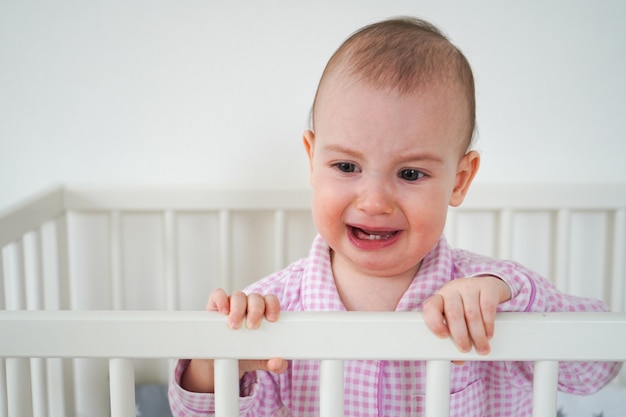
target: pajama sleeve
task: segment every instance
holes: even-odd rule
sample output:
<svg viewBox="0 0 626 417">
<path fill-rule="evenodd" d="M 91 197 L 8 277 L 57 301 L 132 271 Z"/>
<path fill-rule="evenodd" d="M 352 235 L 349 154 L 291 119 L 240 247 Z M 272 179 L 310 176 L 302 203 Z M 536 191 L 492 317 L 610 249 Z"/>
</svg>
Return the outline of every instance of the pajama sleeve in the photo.
<svg viewBox="0 0 626 417">
<path fill-rule="evenodd" d="M 506 282 L 511 290 L 512 298 L 498 306 L 498 311 L 503 312 L 605 312 L 609 309 L 602 301 L 590 298 L 577 297 L 560 292 L 553 283 L 536 273 L 515 262 L 495 260 L 487 258 L 464 251 L 457 251 L 455 262 L 455 277 L 467 276 L 490 275 L 496 276 Z M 559 372 L 558 387 L 560 391 L 579 395 L 594 393 L 610 382 L 617 374 L 622 366 L 621 362 L 559 362 Z M 522 387 L 532 388 L 533 362 L 509 362 L 506 364 L 513 384 Z"/>
<path fill-rule="evenodd" d="M 168 394 L 171 412 L 173 417 L 207 417 L 215 415 L 215 395 L 208 393 L 200 393 L 190 392 L 181 387 L 180 382 L 182 374 L 190 362 L 189 360 L 178 360 L 175 370 L 169 385 Z M 256 390 L 256 373 L 246 373 L 240 382 L 240 416 L 255 416 L 254 409 Z"/>
</svg>

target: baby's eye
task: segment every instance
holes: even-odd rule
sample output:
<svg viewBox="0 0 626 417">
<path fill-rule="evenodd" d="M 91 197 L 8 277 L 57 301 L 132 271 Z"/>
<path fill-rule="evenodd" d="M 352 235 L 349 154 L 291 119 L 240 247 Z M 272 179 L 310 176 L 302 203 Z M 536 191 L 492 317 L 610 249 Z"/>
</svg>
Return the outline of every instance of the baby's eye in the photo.
<svg viewBox="0 0 626 417">
<path fill-rule="evenodd" d="M 407 181 L 416 181 L 423 177 L 424 177 L 424 173 L 418 170 L 414 169 L 404 169 L 399 172 L 398 176 L 403 179 Z"/>
<path fill-rule="evenodd" d="M 351 173 L 358 172 L 359 170 L 357 166 L 353 163 L 345 162 L 339 162 L 334 164 L 335 167 L 340 171 L 346 173 Z"/>
</svg>

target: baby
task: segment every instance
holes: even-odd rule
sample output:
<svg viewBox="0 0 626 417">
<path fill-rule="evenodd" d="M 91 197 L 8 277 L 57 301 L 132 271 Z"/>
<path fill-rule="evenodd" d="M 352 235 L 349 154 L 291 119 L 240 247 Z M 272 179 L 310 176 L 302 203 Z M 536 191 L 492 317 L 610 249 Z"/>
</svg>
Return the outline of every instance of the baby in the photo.
<svg viewBox="0 0 626 417">
<path fill-rule="evenodd" d="M 276 322 L 281 311 L 422 311 L 428 327 L 439 337 L 451 337 L 460 350 L 488 354 L 497 311 L 606 311 L 602 302 L 561 294 L 549 281 L 513 262 L 494 260 L 449 247 L 442 235 L 448 206 L 460 206 L 479 168 L 480 155 L 471 148 L 475 124 L 475 97 L 472 71 L 464 55 L 436 28 L 426 22 L 408 17 L 379 22 L 359 30 L 342 44 L 329 61 L 322 76 L 313 106 L 311 129 L 304 132 L 303 142 L 310 162 L 310 181 L 313 191 L 312 213 L 319 234 L 314 241 L 309 256 L 231 296 L 218 289 L 211 294 L 206 308 L 227 315 L 230 328 L 238 329 L 245 320 L 249 328 L 257 328 L 263 319 Z M 425 363 L 413 361 L 345 361 L 345 416 L 415 416 L 423 414 Z M 319 369 L 316 361 L 291 361 L 275 358 L 265 361 L 240 361 L 241 416 L 318 416 Z M 520 362 L 479 362 L 460 363 L 452 369 L 450 407 L 452 416 L 531 416 L 532 364 Z M 175 416 L 205 416 L 213 413 L 213 363 L 209 360 L 180 360 L 170 387 L 170 403 Z M 558 388 L 571 393 L 591 393 L 610 381 L 620 367 L 614 363 L 561 363 Z"/>
</svg>

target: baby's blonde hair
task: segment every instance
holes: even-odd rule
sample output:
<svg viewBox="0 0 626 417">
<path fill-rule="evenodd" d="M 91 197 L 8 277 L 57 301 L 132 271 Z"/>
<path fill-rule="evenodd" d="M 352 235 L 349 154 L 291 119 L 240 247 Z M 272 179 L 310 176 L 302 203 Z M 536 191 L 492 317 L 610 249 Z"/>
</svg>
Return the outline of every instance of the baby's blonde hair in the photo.
<svg viewBox="0 0 626 417">
<path fill-rule="evenodd" d="M 444 33 L 432 24 L 420 19 L 409 17 L 401 17 L 375 23 L 364 27 L 353 34 L 340 46 L 327 63 L 318 86 L 310 117 L 311 129 L 315 127 L 315 109 L 320 97 L 322 89 L 331 74 L 339 72 L 348 75 L 369 86 L 383 89 L 388 88 L 397 90 L 401 94 L 417 93 L 425 87 L 438 86 L 460 88 L 467 104 L 468 118 L 467 148 L 470 149 L 475 128 L 475 92 L 473 75 L 469 63 L 461 51 L 453 45 Z"/>
</svg>

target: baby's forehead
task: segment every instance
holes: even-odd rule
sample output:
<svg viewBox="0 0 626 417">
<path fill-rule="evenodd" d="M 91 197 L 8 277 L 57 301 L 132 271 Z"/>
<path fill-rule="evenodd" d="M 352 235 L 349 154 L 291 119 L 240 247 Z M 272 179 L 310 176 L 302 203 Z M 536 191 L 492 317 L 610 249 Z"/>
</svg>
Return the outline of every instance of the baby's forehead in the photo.
<svg viewBox="0 0 626 417">
<path fill-rule="evenodd" d="M 346 71 L 339 70 L 333 74 L 329 74 L 323 85 L 320 85 L 316 99 L 316 107 L 347 105 L 331 98 L 344 96 L 348 91 L 370 91 L 391 97 L 396 97 L 398 101 L 407 101 L 415 103 L 423 102 L 452 101 L 459 104 L 458 111 L 470 113 L 471 104 L 467 102 L 465 88 L 458 82 L 448 79 L 434 78 L 415 85 L 409 90 L 391 82 L 378 82 L 358 74 L 351 73 L 350 68 L 346 67 Z"/>
<path fill-rule="evenodd" d="M 416 117 L 423 113 L 423 109 L 445 108 L 444 112 L 433 116 L 443 125 L 455 125 L 459 132 L 459 142 L 464 149 L 469 148 L 474 127 L 473 122 L 473 115 L 467 102 L 463 88 L 456 83 L 447 83 L 435 80 L 430 83 L 426 83 L 410 91 L 403 91 L 392 85 L 382 85 L 370 83 L 351 74 L 339 73 L 328 78 L 326 85 L 318 91 L 315 120 L 314 132 L 320 128 L 324 131 L 330 127 L 329 122 L 335 128 L 346 129 L 344 117 L 347 109 L 367 107 L 368 102 L 373 103 L 381 100 L 387 105 L 377 113 L 365 113 L 367 118 L 361 121 L 366 124 L 370 122 L 387 122 L 394 119 L 394 113 L 390 114 L 384 110 L 389 109 Z M 354 113 L 348 113 L 352 118 Z"/>
</svg>

